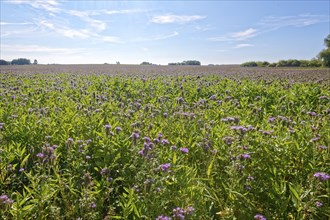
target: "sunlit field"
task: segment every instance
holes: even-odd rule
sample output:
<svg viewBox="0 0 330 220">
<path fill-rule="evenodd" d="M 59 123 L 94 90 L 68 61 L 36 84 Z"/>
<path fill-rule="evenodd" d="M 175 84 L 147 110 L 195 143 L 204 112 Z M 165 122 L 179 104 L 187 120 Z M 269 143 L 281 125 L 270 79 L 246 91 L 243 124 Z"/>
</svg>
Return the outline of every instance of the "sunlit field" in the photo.
<svg viewBox="0 0 330 220">
<path fill-rule="evenodd" d="M 107 65 L 28 65 L 30 66 L 0 66 L 0 219 L 78 219 L 82 220 L 115 219 L 193 219 L 330 219 L 330 70 L 325 68 L 314 69 L 272 68 L 243 68 L 235 66 L 161 66 Z"/>
</svg>

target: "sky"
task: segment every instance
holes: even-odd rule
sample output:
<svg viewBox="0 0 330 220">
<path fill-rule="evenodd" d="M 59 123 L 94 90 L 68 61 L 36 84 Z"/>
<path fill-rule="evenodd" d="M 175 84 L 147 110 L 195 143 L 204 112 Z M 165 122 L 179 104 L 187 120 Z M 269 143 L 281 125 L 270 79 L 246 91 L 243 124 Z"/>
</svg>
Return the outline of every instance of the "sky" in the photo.
<svg viewBox="0 0 330 220">
<path fill-rule="evenodd" d="M 313 59 L 324 47 L 323 40 L 330 32 L 330 25 L 329 21 L 330 9 L 329 1 L 306 0 L 300 1 L 168 1 L 132 1 L 36 0 L 0 0 L 1 7 L 0 32 L 1 36 L 0 47 L 0 58 L 9 61 L 18 58 L 37 59 L 39 64 L 99 64 L 106 63 L 139 64 L 144 61 L 165 65 L 171 62 L 181 62 L 185 60 L 199 60 L 203 65 L 214 64 L 236 64 L 248 61 L 263 61 L 276 62 L 282 59 Z"/>
</svg>

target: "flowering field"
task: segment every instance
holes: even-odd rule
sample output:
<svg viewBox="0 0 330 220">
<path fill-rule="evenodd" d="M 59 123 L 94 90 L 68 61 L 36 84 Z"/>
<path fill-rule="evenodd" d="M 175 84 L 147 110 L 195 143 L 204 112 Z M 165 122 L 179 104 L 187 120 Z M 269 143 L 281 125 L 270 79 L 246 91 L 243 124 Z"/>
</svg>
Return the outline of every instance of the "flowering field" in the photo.
<svg viewBox="0 0 330 220">
<path fill-rule="evenodd" d="M 32 66 L 25 67 L 1 67 L 0 82 L 0 219 L 191 219 L 330 219 L 330 73 L 328 69 L 283 69 L 241 68 L 232 66 L 192 67 L 101 65 L 62 66 L 58 65 Z"/>
</svg>

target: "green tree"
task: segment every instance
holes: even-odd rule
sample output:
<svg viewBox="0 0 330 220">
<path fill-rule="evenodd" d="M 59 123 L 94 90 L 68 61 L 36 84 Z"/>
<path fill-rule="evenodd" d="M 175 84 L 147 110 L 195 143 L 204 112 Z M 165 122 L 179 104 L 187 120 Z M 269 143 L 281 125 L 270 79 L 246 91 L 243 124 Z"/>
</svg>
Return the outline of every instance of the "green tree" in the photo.
<svg viewBox="0 0 330 220">
<path fill-rule="evenodd" d="M 324 43 L 327 48 L 330 48 L 330 34 L 324 39 Z"/>
<path fill-rule="evenodd" d="M 330 67 L 330 34 L 324 39 L 324 43 L 327 48 L 323 50 L 318 54 L 318 58 L 322 61 L 322 65 L 325 67 Z"/>
<path fill-rule="evenodd" d="M 9 62 L 6 61 L 2 59 L 0 61 L 0 65 L 9 65 Z"/>
<path fill-rule="evenodd" d="M 11 64 L 14 65 L 30 65 L 31 63 L 32 62 L 28 59 L 24 58 L 17 58 L 19 59 L 15 59 L 11 61 Z"/>
<path fill-rule="evenodd" d="M 39 64 L 37 63 L 39 62 L 35 59 L 33 63 L 35 65 Z"/>
</svg>

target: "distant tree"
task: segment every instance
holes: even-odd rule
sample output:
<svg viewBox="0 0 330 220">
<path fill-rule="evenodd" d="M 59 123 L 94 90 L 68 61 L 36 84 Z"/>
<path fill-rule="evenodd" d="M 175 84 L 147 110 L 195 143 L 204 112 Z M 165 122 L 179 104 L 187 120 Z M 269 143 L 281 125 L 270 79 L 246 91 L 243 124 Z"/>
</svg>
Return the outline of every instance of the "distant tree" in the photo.
<svg viewBox="0 0 330 220">
<path fill-rule="evenodd" d="M 313 60 L 309 61 L 308 66 L 311 67 L 321 67 L 322 65 L 322 61 L 318 59 L 311 59 Z"/>
<path fill-rule="evenodd" d="M 118 61 L 116 61 L 116 64 L 119 65 L 121 63 Z"/>
<path fill-rule="evenodd" d="M 243 63 L 239 66 L 246 67 L 257 67 L 258 66 L 257 62 L 253 61 L 251 61 Z"/>
<path fill-rule="evenodd" d="M 152 65 L 152 63 L 144 61 L 139 65 Z"/>
<path fill-rule="evenodd" d="M 35 65 L 39 64 L 37 63 L 39 62 L 35 59 L 33 63 Z"/>
<path fill-rule="evenodd" d="M 196 60 L 189 60 L 185 61 L 176 63 L 168 63 L 168 65 L 201 65 L 201 62 Z"/>
<path fill-rule="evenodd" d="M 319 54 L 318 56 L 321 60 L 322 61 L 322 65 L 325 67 L 330 67 L 330 48 L 329 48 L 322 50 Z"/>
<path fill-rule="evenodd" d="M 330 34 L 324 39 L 324 43 L 327 48 L 330 48 Z"/>
<path fill-rule="evenodd" d="M 31 63 L 32 62 L 28 59 L 24 58 L 17 58 L 19 59 L 15 59 L 11 61 L 11 64 L 14 65 L 30 65 Z"/>
<path fill-rule="evenodd" d="M 318 58 L 322 61 L 322 65 L 325 67 L 330 67 L 330 34 L 324 39 L 324 43 L 327 48 L 323 50 L 318 54 Z"/>
<path fill-rule="evenodd" d="M 2 59 L 0 59 L 0 65 L 9 65 L 10 63 Z"/>
</svg>

